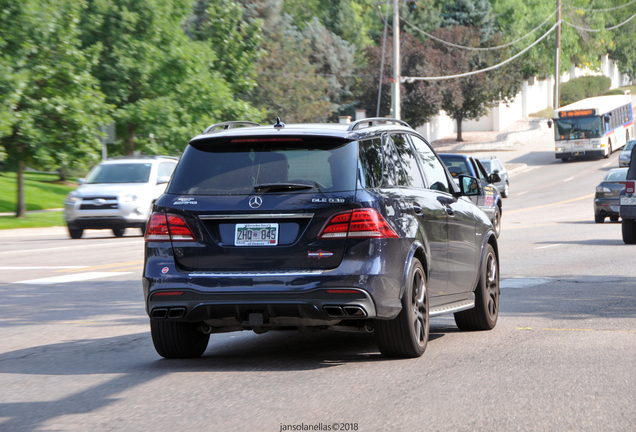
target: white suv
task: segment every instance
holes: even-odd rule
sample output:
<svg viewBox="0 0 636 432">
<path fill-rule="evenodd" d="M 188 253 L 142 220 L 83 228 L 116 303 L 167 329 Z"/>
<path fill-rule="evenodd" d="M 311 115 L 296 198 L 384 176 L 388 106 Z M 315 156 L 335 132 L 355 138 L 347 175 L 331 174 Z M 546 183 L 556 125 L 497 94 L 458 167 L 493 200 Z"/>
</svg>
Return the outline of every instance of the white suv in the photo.
<svg viewBox="0 0 636 432">
<path fill-rule="evenodd" d="M 81 238 L 84 229 L 111 229 L 116 237 L 122 237 L 127 227 L 139 228 L 144 233 L 152 204 L 164 191 L 177 163 L 177 158 L 161 156 L 131 156 L 112 158 L 95 166 L 81 182 L 81 186 L 66 197 L 64 213 L 70 236 L 74 239 Z"/>
</svg>

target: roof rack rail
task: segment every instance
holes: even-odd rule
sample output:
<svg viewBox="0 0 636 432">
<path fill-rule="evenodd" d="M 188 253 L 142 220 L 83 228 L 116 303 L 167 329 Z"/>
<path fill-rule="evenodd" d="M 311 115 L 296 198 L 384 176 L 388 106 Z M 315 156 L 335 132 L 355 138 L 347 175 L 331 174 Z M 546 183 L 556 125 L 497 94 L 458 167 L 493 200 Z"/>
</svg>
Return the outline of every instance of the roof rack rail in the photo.
<svg viewBox="0 0 636 432">
<path fill-rule="evenodd" d="M 214 124 L 208 127 L 204 130 L 203 134 L 214 132 L 218 129 L 222 129 L 224 130 L 233 128 L 237 126 L 260 126 L 260 124 L 255 122 L 243 121 L 230 121 L 226 122 Z"/>
<path fill-rule="evenodd" d="M 365 127 L 371 127 L 383 123 L 392 123 L 401 125 L 407 127 L 411 128 L 407 123 L 401 120 L 390 118 L 377 117 L 373 118 L 367 118 L 356 121 L 350 124 L 347 130 L 350 131 L 360 129 L 360 125 L 365 124 L 369 124 Z"/>
</svg>

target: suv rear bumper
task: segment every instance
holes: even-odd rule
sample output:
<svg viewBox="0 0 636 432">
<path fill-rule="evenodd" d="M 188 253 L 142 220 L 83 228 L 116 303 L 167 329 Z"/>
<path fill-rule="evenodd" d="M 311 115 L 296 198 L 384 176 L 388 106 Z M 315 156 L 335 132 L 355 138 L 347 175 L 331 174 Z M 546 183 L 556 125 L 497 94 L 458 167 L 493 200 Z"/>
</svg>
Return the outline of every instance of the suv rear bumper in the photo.
<svg viewBox="0 0 636 432">
<path fill-rule="evenodd" d="M 218 327 L 233 325 L 249 326 L 254 324 L 252 314 L 260 314 L 262 322 L 257 325 L 320 325 L 330 325 L 342 320 L 376 318 L 376 312 L 373 300 L 364 290 L 344 288 L 340 289 L 329 288 L 298 291 L 271 290 L 265 291 L 235 291 L 203 292 L 191 289 L 154 291 L 147 299 L 148 314 L 151 318 L 192 322 L 205 322 Z"/>
</svg>

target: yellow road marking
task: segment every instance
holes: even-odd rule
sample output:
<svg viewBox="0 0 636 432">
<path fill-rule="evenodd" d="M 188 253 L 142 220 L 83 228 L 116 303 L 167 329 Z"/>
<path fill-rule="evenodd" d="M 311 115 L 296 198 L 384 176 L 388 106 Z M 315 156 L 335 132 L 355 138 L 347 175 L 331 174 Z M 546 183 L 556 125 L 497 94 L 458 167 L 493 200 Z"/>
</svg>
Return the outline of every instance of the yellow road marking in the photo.
<svg viewBox="0 0 636 432">
<path fill-rule="evenodd" d="M 82 272 L 91 271 L 95 269 L 103 269 L 108 268 L 121 267 L 138 264 L 142 264 L 144 260 L 140 260 L 136 261 L 105 264 L 86 267 L 79 269 L 72 269 L 56 270 L 56 272 Z"/>
<path fill-rule="evenodd" d="M 125 268 L 121 269 L 109 270 L 111 272 L 116 272 L 132 270 L 139 270 L 143 269 L 143 266 L 137 266 L 133 267 Z"/>
<path fill-rule="evenodd" d="M 554 203 L 548 204 L 527 208 L 504 212 L 504 215 L 507 215 L 522 212 L 545 208 L 548 207 L 556 206 L 573 202 L 593 198 L 596 194 L 590 194 L 585 196 L 584 196 L 567 200 Z"/>
</svg>

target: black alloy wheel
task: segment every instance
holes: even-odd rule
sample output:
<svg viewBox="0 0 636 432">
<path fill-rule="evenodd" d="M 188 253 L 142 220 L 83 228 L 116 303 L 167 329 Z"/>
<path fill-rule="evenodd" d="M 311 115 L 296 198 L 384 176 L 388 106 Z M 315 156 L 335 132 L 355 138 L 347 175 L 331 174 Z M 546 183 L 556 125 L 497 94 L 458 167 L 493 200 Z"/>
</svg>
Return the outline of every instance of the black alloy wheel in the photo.
<svg viewBox="0 0 636 432">
<path fill-rule="evenodd" d="M 186 358 L 196 358 L 201 356 L 205 351 L 208 344 L 210 335 L 197 330 L 194 323 L 167 321 L 150 319 L 151 329 L 151 334 L 154 346 L 158 354 L 165 358 L 171 359 Z"/>
<path fill-rule="evenodd" d="M 500 294 L 499 281 L 499 270 L 497 257 L 492 246 L 489 243 L 486 247 L 485 257 L 482 267 L 479 281 L 475 293 L 475 307 L 465 311 L 458 312 L 454 314 L 455 321 L 459 329 L 464 330 L 489 330 L 495 327 L 498 318 Z"/>
<path fill-rule="evenodd" d="M 381 353 L 386 357 L 403 358 L 415 358 L 420 356 L 425 352 L 429 336 L 429 309 L 427 285 L 425 272 L 419 260 L 414 259 L 402 299 L 402 310 L 394 320 L 376 320 L 375 325 L 376 340 Z"/>
</svg>

